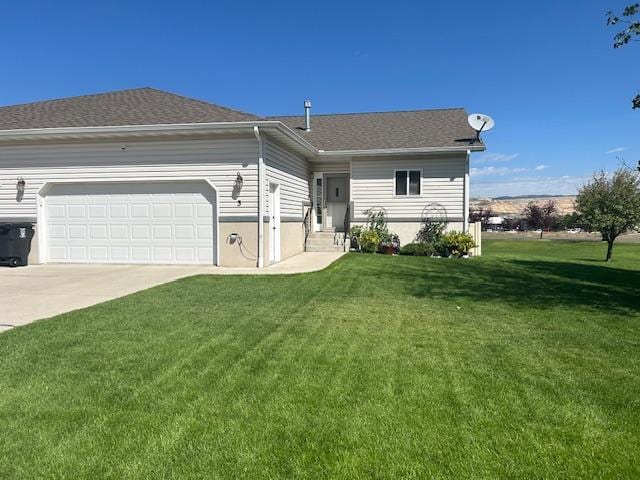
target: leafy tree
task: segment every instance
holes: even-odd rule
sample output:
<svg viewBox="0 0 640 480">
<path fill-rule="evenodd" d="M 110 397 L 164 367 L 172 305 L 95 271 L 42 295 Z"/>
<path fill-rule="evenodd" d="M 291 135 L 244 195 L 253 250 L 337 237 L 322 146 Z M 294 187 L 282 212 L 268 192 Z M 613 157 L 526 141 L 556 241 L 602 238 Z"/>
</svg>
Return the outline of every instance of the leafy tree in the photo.
<svg viewBox="0 0 640 480">
<path fill-rule="evenodd" d="M 584 221 L 591 229 L 599 231 L 602 235 L 602 239 L 607 242 L 608 247 L 605 261 L 610 261 L 612 257 L 613 245 L 615 240 L 619 235 L 640 225 L 640 177 L 637 173 L 624 169 L 619 169 L 610 177 L 603 172 L 594 175 L 591 181 L 580 189 L 576 202 L 576 209 L 581 215 Z"/>
<path fill-rule="evenodd" d="M 543 205 L 539 205 L 530 201 L 523 211 L 522 215 L 529 226 L 541 230 L 540 235 L 541 239 L 545 230 L 550 231 L 556 222 L 557 216 L 557 208 L 554 201 L 551 200 Z"/>
<path fill-rule="evenodd" d="M 469 222 L 473 223 L 480 222 L 483 230 L 487 230 L 488 221 L 492 214 L 492 210 L 490 206 L 479 206 L 476 208 L 470 208 L 469 213 Z"/>
<path fill-rule="evenodd" d="M 640 18 L 635 17 L 640 13 L 640 3 L 635 3 L 625 7 L 620 17 L 615 14 L 611 11 L 607 12 L 607 25 L 610 26 L 621 24 L 625 24 L 625 28 L 617 33 L 614 37 L 613 47 L 617 49 L 622 47 L 631 42 L 640 41 L 634 37 L 640 36 Z M 640 108 L 640 93 L 632 99 L 632 109 Z"/>
<path fill-rule="evenodd" d="M 581 216 L 577 212 L 573 212 L 564 215 L 559 218 L 559 223 L 562 228 L 567 229 L 571 228 L 582 227 L 583 225 Z"/>
</svg>

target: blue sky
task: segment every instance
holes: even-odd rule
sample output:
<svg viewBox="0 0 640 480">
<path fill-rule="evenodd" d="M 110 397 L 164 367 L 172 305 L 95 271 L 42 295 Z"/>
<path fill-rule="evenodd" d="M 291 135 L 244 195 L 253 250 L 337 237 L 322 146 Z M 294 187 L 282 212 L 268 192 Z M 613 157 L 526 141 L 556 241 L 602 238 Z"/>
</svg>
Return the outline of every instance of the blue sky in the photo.
<svg viewBox="0 0 640 480">
<path fill-rule="evenodd" d="M 614 30 L 605 26 L 605 12 L 609 9 L 619 10 L 632 0 L 515 2 L 511 1 L 405 2 L 253 2 L 136 0 L 103 2 L 25 1 L 4 4 L 0 43 L 4 46 L 1 59 L 0 104 L 12 104 L 148 85 L 263 115 L 300 113 L 303 99 L 312 98 L 315 113 L 389 110 L 462 106 L 494 116 L 497 127 L 486 135 L 487 153 L 472 156 L 472 195 L 571 194 L 594 170 L 616 168 L 618 155 L 632 163 L 640 158 L 640 111 L 631 110 L 630 101 L 640 87 L 640 44 L 615 51 L 611 46 Z"/>
</svg>

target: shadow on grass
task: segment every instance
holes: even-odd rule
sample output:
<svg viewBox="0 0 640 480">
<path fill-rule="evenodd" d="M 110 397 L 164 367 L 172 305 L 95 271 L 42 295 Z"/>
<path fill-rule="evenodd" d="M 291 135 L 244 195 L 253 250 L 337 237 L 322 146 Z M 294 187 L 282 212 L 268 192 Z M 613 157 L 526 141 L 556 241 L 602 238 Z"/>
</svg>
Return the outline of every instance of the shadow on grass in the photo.
<svg viewBox="0 0 640 480">
<path fill-rule="evenodd" d="M 381 277 L 387 277 L 405 292 L 419 298 L 447 299 L 462 298 L 481 301 L 497 300 L 515 306 L 546 308 L 560 306 L 589 308 L 622 314 L 640 312 L 640 271 L 613 268 L 603 265 L 587 265 L 578 263 L 537 260 L 506 260 L 497 262 L 483 262 L 437 259 L 425 259 L 424 262 L 390 262 Z M 371 274 L 380 276 L 380 269 L 371 269 Z"/>
</svg>

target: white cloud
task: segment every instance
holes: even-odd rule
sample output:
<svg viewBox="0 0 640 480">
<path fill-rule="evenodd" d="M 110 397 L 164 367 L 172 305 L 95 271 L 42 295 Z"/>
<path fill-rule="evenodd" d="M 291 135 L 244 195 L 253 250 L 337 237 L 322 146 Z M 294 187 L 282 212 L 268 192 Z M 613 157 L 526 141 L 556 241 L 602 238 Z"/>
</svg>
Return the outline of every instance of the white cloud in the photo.
<svg viewBox="0 0 640 480">
<path fill-rule="evenodd" d="M 550 167 L 547 165 L 542 164 L 537 166 L 533 169 L 536 171 L 542 171 Z"/>
<path fill-rule="evenodd" d="M 508 162 L 518 157 L 519 153 L 508 154 L 496 153 L 484 153 L 476 157 L 472 158 L 472 162 L 476 164 L 486 163 L 493 162 Z"/>
<path fill-rule="evenodd" d="M 586 176 L 564 176 L 560 177 L 526 177 L 500 181 L 488 182 L 471 182 L 471 196 L 478 197 L 517 196 L 524 195 L 575 195 L 580 187 L 589 181 L 590 177 Z"/>
<path fill-rule="evenodd" d="M 618 147 L 611 149 L 604 153 L 609 154 L 618 153 L 626 150 L 626 147 Z"/>
</svg>

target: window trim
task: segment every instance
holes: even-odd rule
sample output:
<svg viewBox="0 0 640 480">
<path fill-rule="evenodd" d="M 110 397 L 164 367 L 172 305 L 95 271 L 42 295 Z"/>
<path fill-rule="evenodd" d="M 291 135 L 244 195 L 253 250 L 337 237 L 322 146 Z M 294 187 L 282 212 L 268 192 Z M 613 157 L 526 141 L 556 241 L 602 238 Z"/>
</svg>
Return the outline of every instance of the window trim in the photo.
<svg viewBox="0 0 640 480">
<path fill-rule="evenodd" d="M 401 198 L 412 197 L 423 197 L 422 174 L 422 169 L 418 168 L 400 168 L 398 169 L 394 169 L 393 180 L 393 197 Z M 406 193 L 402 194 L 397 194 L 396 186 L 397 176 L 397 172 L 406 172 Z M 419 194 L 413 194 L 409 193 L 410 189 L 410 172 L 419 172 Z"/>
</svg>

